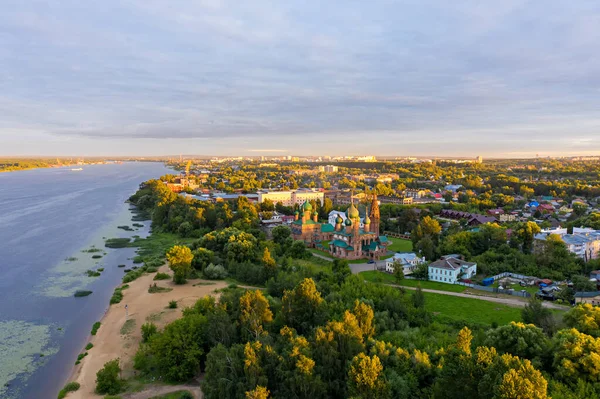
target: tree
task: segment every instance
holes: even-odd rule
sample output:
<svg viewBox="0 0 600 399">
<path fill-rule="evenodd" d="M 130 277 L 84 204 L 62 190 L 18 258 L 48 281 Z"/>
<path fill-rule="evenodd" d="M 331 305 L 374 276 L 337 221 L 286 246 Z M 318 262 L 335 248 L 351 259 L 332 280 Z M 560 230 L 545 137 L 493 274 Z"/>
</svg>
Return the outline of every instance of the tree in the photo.
<svg viewBox="0 0 600 399">
<path fill-rule="evenodd" d="M 578 379 L 596 383 L 600 381 L 600 338 L 595 338 L 591 336 L 580 332 L 574 329 L 561 330 L 554 336 L 553 341 L 555 347 L 554 360 L 553 364 L 559 378 L 570 383 L 576 383 Z"/>
<path fill-rule="evenodd" d="M 429 276 L 428 265 L 427 263 L 423 263 L 419 265 L 418 265 L 416 269 L 413 271 L 412 275 L 413 277 L 418 279 L 427 280 Z"/>
<path fill-rule="evenodd" d="M 586 276 L 576 275 L 572 277 L 573 287 L 576 292 L 587 292 L 596 291 L 596 284 L 588 279 Z"/>
<path fill-rule="evenodd" d="M 425 216 L 419 223 L 413 231 L 411 237 L 415 245 L 422 239 L 428 235 L 433 241 L 437 241 L 437 239 L 441 231 L 441 227 L 439 223 L 434 219 L 429 216 Z"/>
<path fill-rule="evenodd" d="M 550 309 L 543 306 L 542 301 L 535 298 L 536 297 L 531 297 L 529 300 L 527 305 L 522 309 L 521 313 L 523 322 L 527 324 L 533 324 L 538 327 L 539 327 L 548 335 L 552 335 L 556 329 L 556 322 Z"/>
<path fill-rule="evenodd" d="M 372 308 L 368 305 L 355 299 L 354 306 L 352 312 L 356 319 L 364 337 L 367 338 L 371 338 L 375 333 L 375 328 L 373 324 L 374 318 L 374 313 Z"/>
<path fill-rule="evenodd" d="M 295 259 L 301 259 L 305 258 L 310 255 L 306 249 L 306 246 L 304 242 L 299 240 L 295 240 L 290 248 L 289 253 L 290 256 Z"/>
<path fill-rule="evenodd" d="M 121 370 L 119 364 L 119 359 L 114 359 L 104 364 L 103 368 L 96 373 L 96 391 L 98 394 L 117 395 L 122 389 L 124 384 L 120 377 Z"/>
<path fill-rule="evenodd" d="M 155 334 L 150 341 L 144 353 L 150 359 L 144 364 L 146 372 L 156 371 L 168 381 L 173 382 L 185 382 L 198 374 L 204 353 L 205 333 L 207 322 L 206 316 L 198 314 L 190 314 L 167 325 L 162 333 Z M 145 349 L 141 346 L 140 351 Z"/>
<path fill-rule="evenodd" d="M 314 280 L 310 278 L 305 278 L 291 291 L 285 290 L 282 301 L 282 314 L 286 324 L 302 333 L 310 330 L 310 328 L 318 324 L 321 320 L 323 316 L 323 311 L 324 301 L 316 287 Z"/>
<path fill-rule="evenodd" d="M 360 353 L 353 358 L 349 373 L 348 386 L 349 393 L 354 397 L 361 398 L 383 398 L 388 396 L 388 388 L 382 373 L 383 367 L 379 358 L 376 354 L 370 357 L 362 353 Z"/>
<path fill-rule="evenodd" d="M 207 266 L 213 262 L 214 258 L 214 252 L 209 250 L 201 247 L 196 249 L 192 252 L 193 254 L 192 265 L 195 269 L 200 271 L 204 270 Z"/>
<path fill-rule="evenodd" d="M 265 247 L 263 253 L 263 255 L 261 261 L 264 267 L 270 270 L 274 270 L 276 267 L 276 263 L 271 254 L 268 248 L 269 247 Z"/>
<path fill-rule="evenodd" d="M 485 343 L 488 346 L 494 347 L 501 353 L 509 353 L 515 356 L 532 360 L 541 356 L 547 350 L 548 340 L 541 329 L 532 324 L 526 324 L 514 321 L 509 324 L 488 331 Z"/>
<path fill-rule="evenodd" d="M 339 284 L 342 284 L 348 276 L 352 274 L 347 260 L 335 259 L 332 265 L 332 269 L 334 281 Z"/>
<path fill-rule="evenodd" d="M 516 236 L 521 243 L 523 252 L 528 253 L 532 252 L 533 246 L 534 236 L 541 231 L 540 227 L 534 222 L 529 221 L 517 227 Z"/>
<path fill-rule="evenodd" d="M 473 337 L 470 329 L 464 326 L 459 332 L 457 337 L 456 346 L 459 350 L 466 354 L 471 355 L 471 344 Z"/>
<path fill-rule="evenodd" d="M 241 324 L 251 335 L 253 339 L 257 340 L 262 335 L 266 334 L 266 333 L 263 327 L 264 323 L 270 323 L 273 319 L 273 314 L 270 309 L 268 302 L 260 290 L 248 290 L 240 299 L 240 320 Z"/>
<path fill-rule="evenodd" d="M 277 226 L 272 229 L 272 236 L 273 240 L 276 244 L 283 245 L 284 245 L 288 237 L 291 237 L 291 228 L 285 225 L 279 225 L 281 226 Z"/>
<path fill-rule="evenodd" d="M 419 309 L 423 309 L 425 306 L 425 297 L 422 291 L 420 284 L 418 284 L 417 287 L 412 296 L 412 301 L 415 308 Z"/>
<path fill-rule="evenodd" d="M 395 280 L 396 283 L 399 284 L 404 280 L 405 276 L 404 277 L 403 266 L 400 262 L 396 261 L 393 264 L 393 272 Z"/>
<path fill-rule="evenodd" d="M 564 315 L 563 320 L 568 327 L 574 328 L 583 333 L 596 337 L 600 337 L 600 308 L 587 304 L 580 304 L 572 309 Z"/>
<path fill-rule="evenodd" d="M 269 397 L 270 391 L 265 387 L 261 386 L 257 386 L 254 390 L 250 391 L 247 391 L 245 394 L 246 399 L 268 399 Z"/>
<path fill-rule="evenodd" d="M 193 255 L 189 247 L 183 246 L 175 245 L 167 252 L 166 256 L 169 263 L 171 269 L 174 273 L 174 282 L 177 284 L 181 284 L 185 283 L 187 277 L 191 271 L 191 264 L 193 259 Z"/>
<path fill-rule="evenodd" d="M 430 261 L 436 258 L 435 246 L 434 242 L 430 236 L 425 236 L 416 243 L 415 248 L 420 254 Z"/>
</svg>

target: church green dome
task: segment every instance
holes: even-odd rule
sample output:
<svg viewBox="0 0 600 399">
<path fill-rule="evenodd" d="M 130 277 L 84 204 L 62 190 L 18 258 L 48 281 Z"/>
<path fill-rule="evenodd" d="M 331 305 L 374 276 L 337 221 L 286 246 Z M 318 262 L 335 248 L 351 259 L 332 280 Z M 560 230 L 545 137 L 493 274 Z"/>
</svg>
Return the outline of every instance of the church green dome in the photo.
<svg viewBox="0 0 600 399">
<path fill-rule="evenodd" d="M 347 214 L 349 218 L 354 219 L 359 219 L 360 217 L 358 209 L 353 205 L 355 204 L 351 204 L 351 205 L 348 209 Z"/>
<path fill-rule="evenodd" d="M 364 224 L 367 225 L 371 224 L 370 223 L 370 219 L 368 215 L 366 215 L 364 220 Z"/>
<path fill-rule="evenodd" d="M 298 215 L 299 213 L 299 212 L 297 209 L 295 212 L 295 215 Z"/>
<path fill-rule="evenodd" d="M 307 201 L 305 201 L 302 206 L 303 211 L 312 211 L 312 205 Z"/>
<path fill-rule="evenodd" d="M 318 216 L 318 212 L 315 210 L 312 215 L 314 216 Z"/>
<path fill-rule="evenodd" d="M 338 215 L 336 219 L 336 223 L 339 224 L 343 223 L 344 220 L 343 220 L 339 214 Z"/>
<path fill-rule="evenodd" d="M 345 225 L 347 226 L 351 226 L 352 224 L 352 222 L 350 218 L 347 218 L 345 221 Z"/>
</svg>

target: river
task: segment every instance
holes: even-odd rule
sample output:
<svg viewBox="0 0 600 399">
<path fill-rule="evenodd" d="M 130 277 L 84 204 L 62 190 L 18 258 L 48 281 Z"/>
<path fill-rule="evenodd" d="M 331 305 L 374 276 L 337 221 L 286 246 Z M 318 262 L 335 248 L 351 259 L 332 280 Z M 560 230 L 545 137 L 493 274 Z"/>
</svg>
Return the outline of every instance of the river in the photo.
<svg viewBox="0 0 600 399">
<path fill-rule="evenodd" d="M 135 252 L 134 248 L 110 249 L 104 247 L 105 238 L 117 237 L 146 236 L 149 232 L 149 222 L 133 222 L 130 206 L 124 202 L 136 191 L 141 182 L 171 172 L 162 163 L 133 162 L 120 164 L 84 165 L 79 172 L 69 168 L 41 169 L 4 173 L 0 173 L 0 398 L 55 398 L 58 391 L 65 382 L 79 353 L 83 350 L 94 322 L 100 320 L 107 308 L 113 290 L 124 274 L 122 264 L 131 267 Z M 72 295 L 79 289 L 94 291 L 90 296 L 76 298 Z M 86 270 L 105 268 L 99 277 L 87 277 Z M 116 227 L 124 224 L 135 230 L 129 231 Z M 133 223 L 144 225 L 135 227 Z"/>
</svg>

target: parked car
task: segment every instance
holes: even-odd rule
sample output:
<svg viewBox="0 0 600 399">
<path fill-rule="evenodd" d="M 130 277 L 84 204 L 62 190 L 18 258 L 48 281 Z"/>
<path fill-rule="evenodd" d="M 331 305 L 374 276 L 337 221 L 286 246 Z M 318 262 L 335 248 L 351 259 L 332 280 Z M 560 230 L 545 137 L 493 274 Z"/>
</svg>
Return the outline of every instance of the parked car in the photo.
<svg viewBox="0 0 600 399">
<path fill-rule="evenodd" d="M 370 260 L 366 263 L 370 264 L 374 264 L 376 262 L 374 260 Z"/>
</svg>

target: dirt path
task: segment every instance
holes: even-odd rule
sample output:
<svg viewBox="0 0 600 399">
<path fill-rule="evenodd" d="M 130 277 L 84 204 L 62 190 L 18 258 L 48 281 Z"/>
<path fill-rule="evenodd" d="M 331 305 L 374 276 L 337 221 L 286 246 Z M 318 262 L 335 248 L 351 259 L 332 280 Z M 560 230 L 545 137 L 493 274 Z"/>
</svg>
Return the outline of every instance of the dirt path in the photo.
<svg viewBox="0 0 600 399">
<path fill-rule="evenodd" d="M 424 292 L 439 294 L 460 297 L 475 299 L 504 304 L 511 306 L 518 307 L 523 307 L 527 305 L 528 302 L 517 299 L 499 297 L 495 297 L 485 296 L 467 293 L 461 293 L 444 291 L 429 289 L 422 289 L 423 293 Z M 545 307 L 553 309 L 565 310 L 570 309 L 566 306 L 559 305 L 551 302 L 543 301 L 542 304 Z M 402 288 L 410 290 L 416 290 L 416 287 L 410 287 L 397 285 L 393 284 L 388 284 L 391 286 Z"/>
<path fill-rule="evenodd" d="M 169 280 L 153 281 L 154 274 L 145 275 L 130 283 L 129 288 L 123 291 L 124 297 L 120 304 L 111 305 L 101 322 L 101 326 L 96 336 L 90 337 L 90 341 L 94 346 L 83 360 L 80 365 L 75 366 L 69 381 L 78 381 L 81 385 L 79 390 L 68 395 L 67 399 L 102 398 L 94 393 L 96 374 L 108 360 L 121 358 L 122 377 L 127 378 L 133 375 L 132 359 L 141 341 L 141 326 L 148 321 L 152 321 L 160 328 L 176 319 L 181 317 L 181 309 L 194 303 L 197 299 L 207 295 L 214 294 L 214 290 L 226 287 L 226 283 L 222 281 L 214 282 L 195 280 L 179 286 L 175 285 Z M 156 387 L 149 390 L 149 396 L 141 396 L 146 391 L 130 396 L 124 396 L 139 399 L 155 396 L 161 393 L 151 394 L 152 389 L 159 390 L 177 388 L 173 386 Z M 148 286 L 155 284 L 162 287 L 171 288 L 172 291 L 152 294 L 148 293 Z M 178 309 L 168 309 L 167 304 L 174 299 L 178 302 Z M 165 264 L 158 271 L 165 273 L 172 273 Z M 194 387 L 194 391 L 197 396 L 200 387 Z M 211 285 L 193 285 L 198 283 Z M 128 308 L 126 317 L 125 304 Z"/>
</svg>

